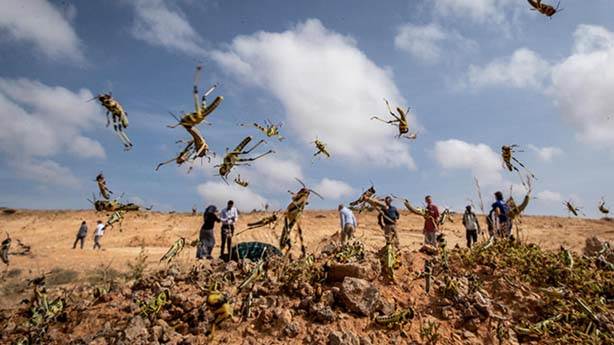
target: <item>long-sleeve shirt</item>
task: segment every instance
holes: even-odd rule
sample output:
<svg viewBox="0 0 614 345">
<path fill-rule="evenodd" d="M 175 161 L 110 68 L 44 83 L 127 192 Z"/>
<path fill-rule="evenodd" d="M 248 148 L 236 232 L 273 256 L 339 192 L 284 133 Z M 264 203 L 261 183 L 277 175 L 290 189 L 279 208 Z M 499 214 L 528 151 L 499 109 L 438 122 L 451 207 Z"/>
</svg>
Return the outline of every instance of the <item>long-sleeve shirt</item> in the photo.
<svg viewBox="0 0 614 345">
<path fill-rule="evenodd" d="M 346 224 L 350 224 L 356 227 L 357 223 L 354 215 L 351 210 L 346 207 L 344 207 L 339 211 L 340 219 L 340 223 L 341 229 L 345 229 L 344 228 Z"/>
<path fill-rule="evenodd" d="M 434 204 L 427 205 L 425 212 L 426 214 L 424 225 L 424 232 L 430 233 L 435 232 L 438 230 L 437 222 L 440 216 L 439 210 L 435 204 Z"/>
<path fill-rule="evenodd" d="M 228 208 L 224 208 L 221 212 L 221 216 L 220 217 L 223 224 L 235 224 L 238 219 L 238 213 L 237 208 L 233 207 L 229 209 Z"/>
<path fill-rule="evenodd" d="M 88 230 L 88 228 L 86 224 L 82 224 L 79 229 L 78 233 L 78 237 L 86 237 Z"/>
</svg>

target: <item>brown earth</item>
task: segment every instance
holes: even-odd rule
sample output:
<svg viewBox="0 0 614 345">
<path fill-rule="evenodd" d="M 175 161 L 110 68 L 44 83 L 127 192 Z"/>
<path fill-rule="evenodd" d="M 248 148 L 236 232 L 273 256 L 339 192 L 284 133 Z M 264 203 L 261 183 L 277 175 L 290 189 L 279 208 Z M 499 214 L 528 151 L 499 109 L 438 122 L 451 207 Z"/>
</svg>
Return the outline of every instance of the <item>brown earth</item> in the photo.
<svg viewBox="0 0 614 345">
<path fill-rule="evenodd" d="M 47 281 L 48 288 L 60 286 L 75 287 L 99 274 L 101 267 L 109 266 L 120 272 L 130 271 L 127 264 L 134 261 L 143 245 L 148 255 L 149 270 L 152 274 L 167 270 L 167 265 L 159 263 L 159 259 L 180 235 L 189 241 L 196 239 L 201 222 L 201 216 L 147 212 L 128 213 L 120 233 L 118 226 L 106 232 L 102 241 L 103 251 L 92 251 L 94 226 L 97 219 L 105 220 L 108 214 L 89 211 L 33 211 L 19 210 L 14 215 L 0 215 L 0 231 L 9 232 L 15 245 L 17 239 L 31 247 L 32 256 L 12 256 L 0 286 L 1 300 L 0 310 L 14 309 L 22 297 L 31 295 L 31 288 L 26 285 L 26 280 L 46 272 L 52 272 Z M 299 343 L 330 343 L 331 332 L 348 331 L 375 344 L 398 343 L 423 343 L 419 335 L 431 321 L 439 325 L 440 343 L 446 344 L 477 343 L 494 343 L 491 324 L 482 324 L 477 328 L 468 332 L 467 327 L 448 322 L 435 302 L 425 294 L 422 282 L 414 279 L 416 273 L 422 270 L 426 256 L 415 251 L 421 244 L 422 218 L 403 212 L 398 227 L 402 250 L 402 268 L 396 273 L 397 283 L 390 285 L 378 280 L 372 282 L 384 298 L 399 308 L 414 305 L 420 321 L 411 323 L 405 327 L 405 336 L 398 329 L 387 331 L 379 327 L 374 327 L 368 317 L 360 317 L 334 307 L 336 322 L 324 324 L 311 324 L 311 317 L 301 316 L 300 302 L 311 295 L 298 285 L 296 292 L 273 292 L 274 306 L 268 311 L 267 307 L 260 307 L 257 319 L 249 323 L 244 322 L 235 327 L 226 322 L 215 343 L 265 343 L 276 344 Z M 557 249 L 562 245 L 581 255 L 586 239 L 594 236 L 612 242 L 614 238 L 614 221 L 573 218 L 525 216 L 517 237 L 546 249 Z M 80 312 L 81 317 L 90 320 L 72 328 L 71 340 L 109 330 L 118 321 L 123 329 L 155 329 L 148 323 L 147 328 L 131 324 L 140 321 L 133 318 L 138 313 L 130 296 L 135 293 L 156 294 L 153 283 L 147 289 L 122 287 L 106 296 L 103 304 L 94 304 Z M 319 252 L 338 229 L 338 217 L 335 211 L 310 211 L 305 213 L 302 224 L 309 252 Z M 375 253 L 386 244 L 372 212 L 358 215 L 359 225 L 357 236 L 365 245 L 372 261 Z M 541 320 L 535 312 L 536 301 L 529 298 L 535 294 L 512 296 L 495 296 L 501 288 L 496 285 L 489 286 L 488 279 L 499 284 L 504 277 L 488 277 L 485 288 L 494 300 L 498 299 L 508 305 L 528 300 L 524 310 L 512 317 Z M 199 301 L 188 301 L 187 305 L 203 303 L 198 287 L 182 278 L 176 278 L 172 296 L 179 305 L 188 296 Z M 276 237 L 281 229 L 281 224 L 276 231 L 265 228 L 252 230 L 240 235 L 235 241 L 259 241 L 276 244 Z M 456 245 L 464 246 L 465 239 L 459 215 L 454 215 L 454 223 L 447 223 L 444 228 L 450 248 Z M 85 250 L 71 249 L 79 224 L 86 219 L 90 228 Z M 187 273 L 196 262 L 194 248 L 188 246 L 175 261 Z M 286 325 L 284 319 L 292 319 L 297 335 L 290 337 L 261 322 L 272 322 Z M 205 339 L 201 331 L 176 330 L 177 339 L 193 339 L 197 344 Z M 263 212 L 241 215 L 237 230 L 243 229 L 246 223 L 262 218 Z M 160 316 L 170 323 L 178 318 L 173 312 L 174 306 Z M 225 265 L 218 263 L 202 272 L 225 270 Z M 263 289 L 260 303 L 269 303 L 271 296 Z M 459 316 L 448 310 L 453 320 Z M 166 273 L 156 281 L 165 281 Z M 340 343 L 355 343 L 346 339 Z M 220 252 L 217 244 L 214 255 Z M 186 323 L 177 322 L 185 327 Z"/>
<path fill-rule="evenodd" d="M 160 213 L 156 212 L 134 212 L 126 214 L 121 233 L 118 226 L 105 232 L 102 242 L 103 251 L 92 251 L 93 237 L 96 220 L 106 221 L 108 213 L 91 211 L 33 211 L 21 210 L 11 215 L 0 215 L 0 233 L 8 232 L 13 239 L 18 239 L 32 247 L 32 256 L 13 256 L 10 266 L 35 275 L 55 269 L 75 270 L 82 276 L 102 265 L 108 265 L 120 271 L 125 270 L 127 262 L 138 256 L 142 242 L 149 255 L 150 262 L 155 264 L 178 237 L 185 237 L 189 242 L 197 239 L 202 219 L 202 215 Z M 614 222 L 604 220 L 542 216 L 525 216 L 521 227 L 520 238 L 549 249 L 557 249 L 562 245 L 579 253 L 584 246 L 586 238 L 594 236 L 612 242 L 614 238 Z M 339 227 L 338 214 L 333 211 L 307 211 L 302 218 L 302 226 L 309 251 L 314 251 L 323 239 L 329 238 L 337 232 Z M 402 248 L 411 250 L 418 249 L 422 242 L 422 217 L 403 212 L 399 221 L 398 230 Z M 357 216 L 359 223 L 357 235 L 364 243 L 367 249 L 376 250 L 382 247 L 385 242 L 374 213 L 364 213 Z M 250 241 L 260 241 L 277 245 L 277 237 L 282 229 L 280 223 L 275 230 L 263 228 L 248 231 L 235 238 L 235 242 Z M 453 217 L 455 223 L 447 223 L 443 229 L 451 246 L 465 246 L 464 228 L 461 223 L 461 214 Z M 82 219 L 88 222 L 89 230 L 84 250 L 71 248 Z M 247 223 L 260 219 L 265 213 L 250 213 L 241 216 L 237 225 L 237 232 L 245 228 Z M 195 261 L 195 248 L 189 248 L 182 253 L 181 258 L 187 262 Z M 213 256 L 219 255 L 219 224 L 216 229 L 216 245 Z"/>
</svg>

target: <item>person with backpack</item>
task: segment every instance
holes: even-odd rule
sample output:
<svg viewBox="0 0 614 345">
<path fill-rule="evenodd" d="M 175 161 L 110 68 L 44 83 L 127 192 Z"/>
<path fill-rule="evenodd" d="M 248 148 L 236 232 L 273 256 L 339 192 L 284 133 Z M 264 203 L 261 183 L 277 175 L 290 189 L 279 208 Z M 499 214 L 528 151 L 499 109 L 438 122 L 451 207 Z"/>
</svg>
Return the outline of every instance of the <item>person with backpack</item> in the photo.
<svg viewBox="0 0 614 345">
<path fill-rule="evenodd" d="M 508 230 L 510 229 L 509 225 L 509 209 L 508 205 L 504 201 L 502 192 L 498 191 L 494 193 L 496 201 L 492 205 L 492 209 L 494 212 L 496 222 L 494 226 L 496 236 L 501 237 L 507 237 L 510 235 Z"/>
<path fill-rule="evenodd" d="M 481 231 L 480 226 L 478 219 L 476 215 L 472 210 L 471 205 L 467 205 L 465 212 L 463 216 L 463 225 L 465 226 L 466 232 L 467 247 L 471 248 L 472 244 L 477 243 L 478 233 Z"/>
</svg>

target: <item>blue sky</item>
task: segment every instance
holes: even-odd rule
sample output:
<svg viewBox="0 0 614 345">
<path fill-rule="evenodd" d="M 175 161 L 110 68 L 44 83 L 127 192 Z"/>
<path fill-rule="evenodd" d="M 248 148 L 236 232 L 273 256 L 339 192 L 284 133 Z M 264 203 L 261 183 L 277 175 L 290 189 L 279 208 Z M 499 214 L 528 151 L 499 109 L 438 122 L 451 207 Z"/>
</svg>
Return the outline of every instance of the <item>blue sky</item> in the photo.
<svg viewBox="0 0 614 345">
<path fill-rule="evenodd" d="M 495 190 L 523 192 L 518 175 L 502 170 L 499 152 L 501 144 L 519 144 L 525 150 L 517 155 L 537 176 L 529 213 L 564 215 L 563 200 L 573 199 L 590 216 L 597 216 L 596 206 L 601 197 L 614 201 L 612 174 L 614 161 L 614 6 L 610 0 L 563 1 L 564 10 L 550 19 L 530 10 L 526 1 L 480 0 L 389 1 L 375 4 L 371 1 L 174 1 L 152 0 L 91 2 L 81 1 L 6 0 L 0 13 L 0 182 L 2 206 L 34 208 L 88 208 L 87 198 L 95 190 L 94 175 L 103 170 L 111 190 L 125 193 L 123 198 L 165 210 L 181 210 L 234 198 L 241 208 L 282 207 L 290 200 L 286 190 L 298 189 L 297 176 L 326 197 L 324 201 L 313 198 L 311 208 L 328 208 L 355 197 L 373 181 L 380 194 L 394 193 L 420 203 L 425 194 L 432 194 L 437 204 L 461 210 L 469 198 L 478 203 L 472 177 L 479 177 L 487 204 Z M 188 137 L 182 128 L 165 128 L 174 121 L 167 112 L 192 111 L 191 89 L 194 67 L 203 63 L 201 89 L 220 81 L 223 85 L 212 95 L 224 95 L 224 102 L 201 129 L 217 159 L 197 164 L 189 175 L 185 166 L 168 165 L 155 172 L 156 163 L 173 157 L 182 148 L 174 142 Z M 273 148 L 277 153 L 233 172 L 251 181 L 248 189 L 224 184 L 213 167 L 228 147 L 234 147 L 245 135 L 262 138 L 255 128 L 237 126 L 267 119 L 283 123 L 284 142 L 269 139 L 255 154 Z M 128 112 L 130 123 L 127 132 L 136 147 L 126 153 L 111 128 L 106 128 L 103 110 L 88 98 L 110 90 Z M 411 107 L 410 123 L 419 134 L 416 141 L 395 138 L 395 128 L 368 119 L 374 115 L 386 116 L 384 97 L 396 106 Z M 327 143 L 333 158 L 311 160 L 315 136 Z"/>
</svg>

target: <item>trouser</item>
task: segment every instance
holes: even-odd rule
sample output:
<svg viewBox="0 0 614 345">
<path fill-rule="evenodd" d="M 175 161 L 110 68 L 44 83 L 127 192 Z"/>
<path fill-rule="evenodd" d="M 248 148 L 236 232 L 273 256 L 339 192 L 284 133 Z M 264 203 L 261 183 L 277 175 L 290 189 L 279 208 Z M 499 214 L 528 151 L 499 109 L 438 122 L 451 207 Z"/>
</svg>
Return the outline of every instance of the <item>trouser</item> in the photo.
<svg viewBox="0 0 614 345">
<path fill-rule="evenodd" d="M 425 238 L 425 243 L 433 246 L 437 246 L 437 233 L 434 231 L 426 231 L 424 232 Z"/>
<path fill-rule="evenodd" d="M 400 244 L 395 224 L 386 224 L 384 227 L 384 234 L 386 239 L 386 243 L 390 243 L 394 245 L 397 250 L 400 249 Z"/>
<path fill-rule="evenodd" d="M 75 249 L 77 245 L 77 244 L 80 240 L 80 248 L 83 249 L 84 244 L 85 236 L 77 236 L 75 240 L 73 245 L 73 249 Z"/>
<path fill-rule="evenodd" d="M 101 246 L 99 241 L 101 237 L 102 236 L 95 235 L 94 238 L 94 244 L 93 249 L 96 249 L 98 246 L 98 249 L 101 249 Z"/>
<path fill-rule="evenodd" d="M 343 230 L 342 228 L 341 237 L 341 242 L 342 244 L 354 237 L 355 226 L 352 224 L 346 223 L 348 224 L 345 224 Z"/>
<path fill-rule="evenodd" d="M 224 254 L 226 246 L 227 248 L 227 252 L 229 256 L 229 260 L 230 259 L 231 253 L 232 241 L 232 237 L 234 233 L 234 225 L 232 224 L 223 224 L 221 228 L 221 243 L 220 256 L 221 258 Z"/>
<path fill-rule="evenodd" d="M 471 248 L 472 244 L 476 243 L 478 237 L 477 230 L 471 230 L 467 229 L 466 232 L 467 247 L 470 248 Z"/>
</svg>

